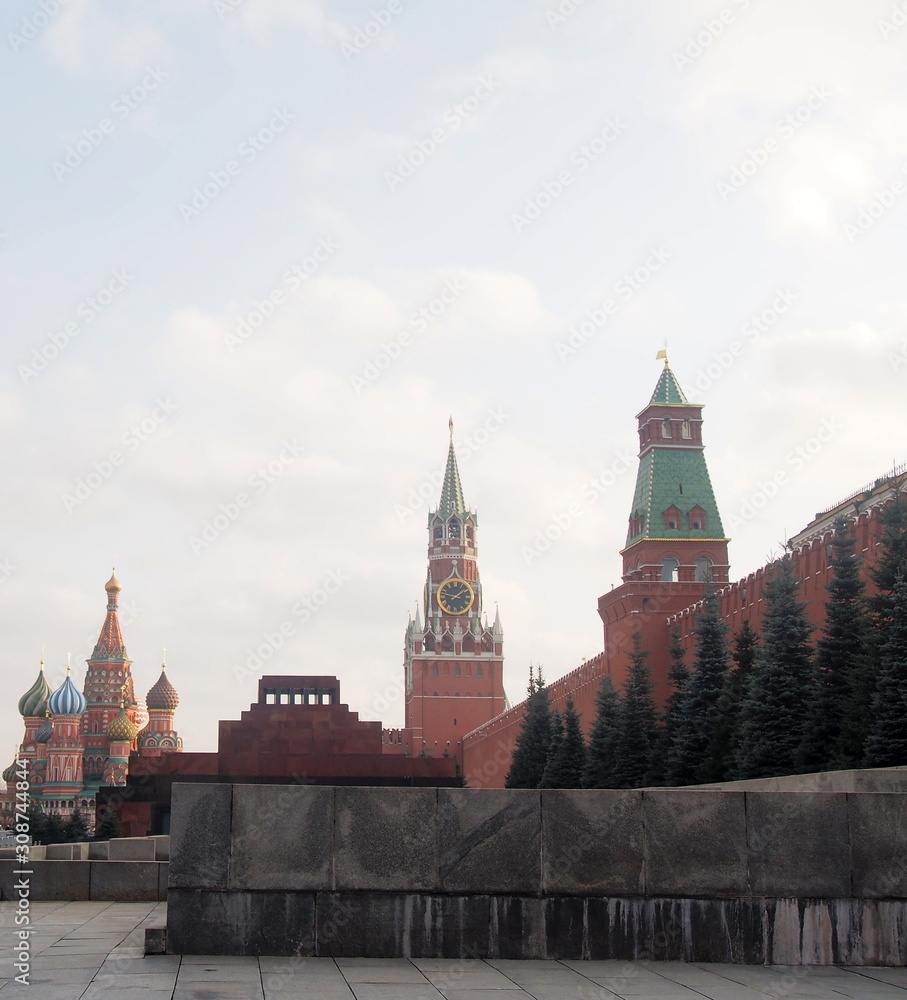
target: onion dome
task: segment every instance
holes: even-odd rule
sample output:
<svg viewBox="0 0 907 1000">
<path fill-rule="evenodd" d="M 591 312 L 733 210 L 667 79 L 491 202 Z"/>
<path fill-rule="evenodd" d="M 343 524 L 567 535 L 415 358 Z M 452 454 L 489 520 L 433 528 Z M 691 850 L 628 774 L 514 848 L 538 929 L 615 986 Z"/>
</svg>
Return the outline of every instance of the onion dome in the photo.
<svg viewBox="0 0 907 1000">
<path fill-rule="evenodd" d="M 70 667 L 67 667 L 67 675 L 62 685 L 49 696 L 47 706 L 53 716 L 64 715 L 75 716 L 83 714 L 86 708 L 86 699 L 78 690 L 72 682 L 70 675 Z"/>
<path fill-rule="evenodd" d="M 50 718 L 46 718 L 40 727 L 35 731 L 34 738 L 36 744 L 47 744 L 53 736 L 53 726 Z"/>
<path fill-rule="evenodd" d="M 20 698 L 18 705 L 19 713 L 24 717 L 39 717 L 44 716 L 51 691 L 44 674 L 44 665 L 42 659 L 38 676 L 32 687 Z"/>
<path fill-rule="evenodd" d="M 148 692 L 146 698 L 146 705 L 149 710 L 158 710 L 175 711 L 179 703 L 178 694 L 166 675 L 166 667 L 162 663 L 162 671 L 158 680 Z"/>
<path fill-rule="evenodd" d="M 110 579 L 105 585 L 105 589 L 108 593 L 113 592 L 121 592 L 122 587 L 117 578 L 114 570 Z"/>
<path fill-rule="evenodd" d="M 121 702 L 120 710 L 118 714 L 108 725 L 105 730 L 105 734 L 111 742 L 132 742 L 136 737 L 139 731 L 140 727 L 133 722 L 128 716 L 125 708 L 125 704 Z"/>
<path fill-rule="evenodd" d="M 14 781 L 17 769 L 17 764 L 15 760 L 5 769 L 0 776 L 8 784 L 13 781 Z"/>
</svg>

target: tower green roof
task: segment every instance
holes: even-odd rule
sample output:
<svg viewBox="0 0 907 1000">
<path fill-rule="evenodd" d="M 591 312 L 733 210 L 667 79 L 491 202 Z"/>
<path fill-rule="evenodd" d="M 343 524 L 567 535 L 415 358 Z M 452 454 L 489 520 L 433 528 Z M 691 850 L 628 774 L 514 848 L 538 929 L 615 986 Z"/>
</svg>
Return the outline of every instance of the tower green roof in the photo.
<svg viewBox="0 0 907 1000">
<path fill-rule="evenodd" d="M 690 405 L 673 373 L 666 363 L 648 405 L 658 404 L 665 405 Z"/>
<path fill-rule="evenodd" d="M 451 437 L 441 495 L 437 511 L 444 517 L 454 513 L 463 514 L 468 513 L 465 503 L 457 465 L 451 429 Z"/>
<path fill-rule="evenodd" d="M 724 539 L 724 532 L 703 451 L 699 449 L 681 449 L 666 447 L 653 447 L 641 456 L 631 515 L 631 524 L 627 538 L 627 546 L 644 538 L 711 539 Z M 674 505 L 680 512 L 675 530 L 666 526 L 665 512 Z M 692 529 L 690 513 L 697 506 L 702 509 L 704 523 L 701 529 Z M 643 520 L 633 532 L 633 519 L 641 515 Z"/>
</svg>

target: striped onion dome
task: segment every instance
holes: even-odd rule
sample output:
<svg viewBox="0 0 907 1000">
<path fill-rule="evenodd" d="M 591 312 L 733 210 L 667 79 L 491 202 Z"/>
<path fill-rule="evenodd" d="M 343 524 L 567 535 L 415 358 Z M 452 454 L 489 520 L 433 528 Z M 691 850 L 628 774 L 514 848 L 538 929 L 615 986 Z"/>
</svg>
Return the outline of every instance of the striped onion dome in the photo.
<svg viewBox="0 0 907 1000">
<path fill-rule="evenodd" d="M 19 714 L 25 717 L 39 717 L 44 716 L 51 691 L 44 674 L 44 665 L 42 660 L 37 678 L 31 687 L 20 699 L 18 705 Z"/>
<path fill-rule="evenodd" d="M 162 671 L 158 680 L 148 692 L 146 698 L 146 704 L 149 710 L 163 710 L 174 711 L 178 707 L 179 701 L 178 694 L 166 675 L 166 668 L 162 663 Z"/>
<path fill-rule="evenodd" d="M 118 714 L 108 725 L 105 730 L 105 734 L 111 742 L 132 742 L 135 738 L 139 731 L 140 727 L 133 722 L 129 717 L 126 711 L 124 703 L 122 701 L 120 710 Z"/>
<path fill-rule="evenodd" d="M 50 718 L 46 718 L 40 727 L 35 732 L 34 737 L 36 744 L 48 743 L 53 736 L 53 726 Z"/>
<path fill-rule="evenodd" d="M 83 714 L 86 708 L 86 700 L 82 693 L 78 691 L 71 679 L 69 666 L 67 669 L 67 676 L 59 688 L 50 695 L 47 706 L 53 716 L 61 715 L 78 716 Z"/>
<path fill-rule="evenodd" d="M 15 759 L 12 764 L 7 767 L 2 773 L 3 780 L 8 783 L 14 781 L 17 769 L 16 762 Z"/>
</svg>

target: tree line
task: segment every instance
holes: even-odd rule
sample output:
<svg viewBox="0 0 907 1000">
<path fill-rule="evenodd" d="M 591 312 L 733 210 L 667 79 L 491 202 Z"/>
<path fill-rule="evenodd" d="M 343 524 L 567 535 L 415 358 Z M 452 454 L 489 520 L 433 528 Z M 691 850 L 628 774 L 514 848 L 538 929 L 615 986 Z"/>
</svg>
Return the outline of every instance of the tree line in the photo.
<svg viewBox="0 0 907 1000">
<path fill-rule="evenodd" d="M 764 585 L 765 608 L 759 634 L 746 621 L 732 637 L 721 618 L 718 592 L 707 582 L 695 629 L 692 662 L 689 666 L 679 632 L 670 639 L 670 694 L 661 712 L 656 709 L 648 657 L 639 633 L 634 634 L 626 681 L 619 692 L 606 675 L 597 694 L 595 719 L 586 741 L 573 702 L 568 698 L 563 714 L 552 707 L 541 669 L 531 667 L 526 711 L 505 784 L 512 788 L 578 787 L 627 788 L 654 785 L 678 786 L 847 768 L 907 765 L 907 496 L 899 494 L 880 511 L 881 532 L 876 563 L 870 572 L 876 592 L 867 595 L 849 523 L 836 520 L 829 555 L 830 576 L 824 626 L 817 638 L 798 593 L 799 585 L 789 557 L 774 562 Z"/>
</svg>

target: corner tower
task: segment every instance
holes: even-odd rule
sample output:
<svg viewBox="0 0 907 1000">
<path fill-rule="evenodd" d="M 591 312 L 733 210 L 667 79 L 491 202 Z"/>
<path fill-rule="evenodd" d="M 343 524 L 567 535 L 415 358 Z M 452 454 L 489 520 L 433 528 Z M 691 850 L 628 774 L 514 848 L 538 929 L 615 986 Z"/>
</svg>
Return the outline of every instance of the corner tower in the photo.
<svg viewBox="0 0 907 1000">
<path fill-rule="evenodd" d="M 407 627 L 405 638 L 405 734 L 403 751 L 414 755 L 459 756 L 461 737 L 504 711 L 502 631 L 498 613 L 490 627 L 483 611 L 483 592 L 477 564 L 477 514 L 465 505 L 456 459 L 451 420 L 449 450 L 438 508 L 428 513 L 428 568 L 421 609 Z"/>
<path fill-rule="evenodd" d="M 623 559 L 623 580 L 642 580 L 666 582 L 703 582 L 710 577 L 716 583 L 728 582 L 727 543 L 705 460 L 702 437 L 702 405 L 688 402 L 665 358 L 665 365 L 649 403 L 637 416 L 640 451 L 637 482 L 630 515 L 626 545 L 621 554 Z"/>
</svg>

